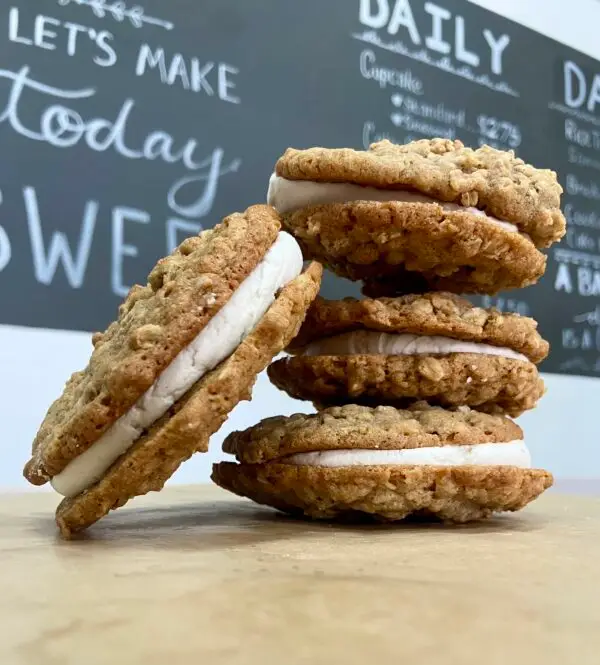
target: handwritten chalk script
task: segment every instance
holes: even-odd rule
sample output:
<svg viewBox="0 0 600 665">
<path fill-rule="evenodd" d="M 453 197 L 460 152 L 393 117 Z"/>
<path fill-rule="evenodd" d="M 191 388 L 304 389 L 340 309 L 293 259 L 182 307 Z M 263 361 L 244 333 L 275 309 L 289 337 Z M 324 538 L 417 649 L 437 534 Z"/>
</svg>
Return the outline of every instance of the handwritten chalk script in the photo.
<svg viewBox="0 0 600 665">
<path fill-rule="evenodd" d="M 171 22 L 146 15 L 144 8 L 138 5 L 128 8 L 125 2 L 115 2 L 111 3 L 106 0 L 58 0 L 58 4 L 62 6 L 66 6 L 70 4 L 75 4 L 89 7 L 97 18 L 111 17 L 115 20 L 121 22 L 127 19 L 135 28 L 142 28 L 145 24 L 164 28 L 168 30 L 172 30 L 174 26 Z"/>
<path fill-rule="evenodd" d="M 15 132 L 28 139 L 43 142 L 62 149 L 71 148 L 83 141 L 92 151 L 101 152 L 112 150 L 125 159 L 159 160 L 171 164 L 181 163 L 188 171 L 195 171 L 197 175 L 180 178 L 169 188 L 168 201 L 174 212 L 195 217 L 205 215 L 211 209 L 219 177 L 236 170 L 239 166 L 239 159 L 223 165 L 223 151 L 219 148 L 214 149 L 209 157 L 197 158 L 198 143 L 195 139 L 187 139 L 178 144 L 171 135 L 160 129 L 151 132 L 135 146 L 127 137 L 127 130 L 135 108 L 134 100 L 129 98 L 124 101 L 116 117 L 112 119 L 97 117 L 86 119 L 72 107 L 57 101 L 86 99 L 97 95 L 97 90 L 91 87 L 74 90 L 63 89 L 47 85 L 30 76 L 29 67 L 24 66 L 17 73 L 0 68 L 0 79 L 6 79 L 12 82 L 7 101 L 0 115 L 0 124 L 8 123 Z M 20 115 L 20 107 L 27 104 L 27 93 L 49 97 L 49 103 L 41 113 L 35 125 L 26 126 Z M 194 183 L 203 185 L 204 191 L 194 204 L 185 206 L 179 204 L 177 197 L 183 187 L 188 187 Z"/>
<path fill-rule="evenodd" d="M 132 95 L 123 100 L 109 116 L 92 112 L 94 99 L 101 100 L 101 91 L 97 85 L 64 85 L 50 84 L 34 73 L 27 63 L 16 69 L 0 68 L 0 123 L 22 138 L 64 151 L 83 146 L 98 155 L 111 153 L 125 161 L 161 163 L 179 171 L 164 193 L 170 216 L 165 222 L 166 251 L 170 253 L 181 240 L 181 234 L 198 233 L 202 227 L 200 220 L 211 213 L 221 177 L 239 171 L 240 158 L 226 158 L 222 146 L 201 149 L 198 138 L 174 134 L 160 126 L 140 133 L 136 118 L 147 121 L 148 115 Z M 78 236 L 72 247 L 63 231 L 43 232 L 39 196 L 32 182 L 21 187 L 20 196 L 27 223 L 36 281 L 50 285 L 60 264 L 71 288 L 82 287 L 100 212 L 106 208 L 93 197 L 84 204 Z M 13 6 L 8 13 L 7 29 L 9 42 L 25 47 L 76 56 L 88 55 L 91 64 L 106 69 L 116 66 L 121 58 L 115 35 L 109 31 L 40 14 L 27 18 L 19 8 Z M 178 53 L 168 55 L 163 47 L 142 43 L 134 61 L 128 63 L 133 76 L 150 78 L 150 69 L 158 74 L 152 79 L 159 84 L 174 85 L 237 106 L 242 101 L 235 91 L 238 68 L 223 62 L 205 61 Z M 110 208 L 112 242 L 111 287 L 115 295 L 125 295 L 129 287 L 123 282 L 123 259 L 138 255 L 138 248 L 125 240 L 125 224 L 149 224 L 150 214 L 137 208 L 116 205 Z M 128 7 L 124 2 L 107 2 L 99 0 L 58 0 L 59 6 L 80 5 L 90 8 L 96 20 L 110 18 L 138 29 L 148 24 L 172 30 L 172 23 L 147 15 L 140 5 Z M 0 272 L 9 264 L 13 256 L 11 241 L 5 229 L 0 226 Z"/>
</svg>

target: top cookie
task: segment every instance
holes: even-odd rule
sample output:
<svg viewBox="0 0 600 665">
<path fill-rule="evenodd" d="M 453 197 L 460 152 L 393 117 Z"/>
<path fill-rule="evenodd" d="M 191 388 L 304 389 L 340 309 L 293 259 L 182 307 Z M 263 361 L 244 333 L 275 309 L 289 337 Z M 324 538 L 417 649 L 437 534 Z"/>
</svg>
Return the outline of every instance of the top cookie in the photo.
<svg viewBox="0 0 600 665">
<path fill-rule="evenodd" d="M 235 455 L 238 461 L 251 464 L 259 464 L 297 453 L 326 450 L 369 449 L 394 450 L 451 445 L 470 445 L 509 442 L 523 439 L 523 432 L 517 424 L 503 416 L 483 414 L 464 406 L 452 411 L 420 402 L 405 410 L 384 406 L 373 408 L 355 405 L 328 408 L 316 414 L 297 414 L 287 417 L 279 416 L 266 419 L 247 430 L 230 434 L 223 443 L 224 452 Z"/>
<path fill-rule="evenodd" d="M 50 408 L 34 441 L 32 458 L 25 467 L 25 477 L 34 484 L 42 484 L 65 468 L 68 463 L 87 449 L 148 390 L 181 350 L 194 340 L 260 262 L 277 238 L 280 228 L 280 217 L 269 206 L 253 206 L 245 212 L 231 215 L 213 229 L 187 239 L 169 256 L 160 260 L 151 272 L 145 286 L 134 286 L 119 311 L 118 319 L 104 332 L 93 336 L 94 349 L 86 369 L 71 376 L 62 394 Z"/>
<path fill-rule="evenodd" d="M 519 230 L 529 236 L 537 247 L 547 247 L 561 238 L 565 233 L 566 223 L 560 208 L 561 187 L 554 171 L 536 168 L 515 157 L 514 152 L 507 152 L 484 146 L 475 150 L 466 147 L 458 140 L 433 139 L 416 141 L 405 145 L 396 145 L 386 140 L 371 145 L 366 152 L 349 149 L 328 149 L 317 147 L 306 150 L 288 149 L 278 161 L 275 170 L 277 175 L 290 180 L 305 180 L 327 183 L 350 183 L 382 189 L 416 191 L 442 201 L 480 209 L 497 218 L 515 224 Z"/>
<path fill-rule="evenodd" d="M 324 338 L 357 330 L 369 330 L 387 333 L 405 333 L 429 336 L 442 336 L 450 338 L 508 348 L 523 354 L 535 363 L 541 362 L 548 354 L 549 345 L 537 331 L 537 324 L 533 319 L 515 314 L 501 312 L 494 308 L 486 309 L 474 306 L 470 301 L 451 293 L 434 292 L 416 295 L 408 295 L 396 298 L 362 299 L 347 298 L 333 302 L 320 297 L 314 301 L 299 334 L 286 350 L 291 353 L 300 353 L 307 344 Z"/>
</svg>

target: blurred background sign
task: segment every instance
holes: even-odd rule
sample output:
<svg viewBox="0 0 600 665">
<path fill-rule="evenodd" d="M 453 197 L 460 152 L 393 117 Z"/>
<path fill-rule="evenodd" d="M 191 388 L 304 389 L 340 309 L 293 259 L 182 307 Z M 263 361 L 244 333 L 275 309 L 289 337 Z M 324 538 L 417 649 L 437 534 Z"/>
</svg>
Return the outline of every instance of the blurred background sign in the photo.
<svg viewBox="0 0 600 665">
<path fill-rule="evenodd" d="M 364 147 L 384 137 L 399 142 L 434 136 L 457 138 L 474 147 L 483 144 L 514 150 L 527 161 L 557 170 L 565 191 L 564 206 L 570 225 L 565 241 L 550 250 L 546 277 L 536 287 L 483 300 L 486 304 L 535 317 L 554 350 L 542 370 L 600 377 L 600 65 L 589 57 L 464 0 L 413 1 L 405 0 L 306 0 L 302 2 L 219 0 L 201 2 L 146 0 L 142 4 L 96 0 L 13 1 L 0 9 L 0 146 L 0 324 L 87 331 L 105 328 L 131 284 L 143 281 L 152 264 L 187 236 L 214 225 L 225 214 L 264 200 L 274 162 L 287 146 Z M 357 293 L 355 286 L 328 276 L 324 293 L 332 298 Z"/>
</svg>

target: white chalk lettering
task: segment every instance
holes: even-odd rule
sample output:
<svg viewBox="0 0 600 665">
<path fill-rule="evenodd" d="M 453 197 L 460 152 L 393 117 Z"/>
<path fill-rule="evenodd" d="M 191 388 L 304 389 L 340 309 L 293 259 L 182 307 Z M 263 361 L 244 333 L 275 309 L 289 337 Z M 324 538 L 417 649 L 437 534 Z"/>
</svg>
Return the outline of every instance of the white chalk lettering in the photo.
<svg viewBox="0 0 600 665">
<path fill-rule="evenodd" d="M 563 65 L 564 81 L 564 96 L 565 104 L 571 108 L 578 109 L 584 106 L 589 112 L 594 113 L 598 104 L 600 103 L 600 74 L 596 74 L 592 77 L 590 82 L 581 68 L 574 61 L 565 61 Z"/>
<path fill-rule="evenodd" d="M 144 76 L 148 70 L 156 70 L 161 83 L 171 86 L 178 84 L 184 89 L 198 93 L 202 92 L 209 96 L 217 96 L 220 100 L 235 104 L 240 104 L 240 98 L 231 93 L 237 87 L 233 77 L 239 74 L 239 69 L 223 62 L 217 64 L 213 62 L 200 63 L 199 59 L 194 57 L 187 60 L 181 53 L 175 53 L 170 59 L 162 47 L 154 48 L 145 43 L 139 48 L 135 69 L 136 76 Z M 208 80 L 209 74 L 213 76 L 213 83 Z"/>
<path fill-rule="evenodd" d="M 490 47 L 491 53 L 491 69 L 494 74 L 501 75 L 503 71 L 503 64 L 502 57 L 505 50 L 510 43 L 510 39 L 508 35 L 504 34 L 497 39 L 490 30 L 484 29 L 483 34 L 486 41 Z"/>
<path fill-rule="evenodd" d="M 101 53 L 93 56 L 93 63 L 103 67 L 109 67 L 115 64 L 117 60 L 117 53 L 110 43 L 115 39 L 111 32 L 105 30 L 99 31 L 71 21 L 62 21 L 58 19 L 40 14 L 35 17 L 31 30 L 31 36 L 25 36 L 20 29 L 20 16 L 18 8 L 12 8 L 9 13 L 9 27 L 8 36 L 11 41 L 46 50 L 55 50 L 62 45 L 66 53 L 71 57 L 75 56 L 80 42 L 80 35 L 84 34 L 95 44 Z"/>
<path fill-rule="evenodd" d="M 566 203 L 564 210 L 568 225 L 574 224 L 575 225 L 589 228 L 600 229 L 600 214 L 594 210 L 592 211 L 583 211 L 576 209 L 572 203 Z"/>
<path fill-rule="evenodd" d="M 563 66 L 564 78 L 564 92 L 565 104 L 572 108 L 579 108 L 585 100 L 587 89 L 585 76 L 579 67 L 573 61 L 565 61 Z"/>
<path fill-rule="evenodd" d="M 229 93 L 229 91 L 236 87 L 234 81 L 230 80 L 229 75 L 236 75 L 240 72 L 238 69 L 224 63 L 220 63 L 218 70 L 218 83 L 219 97 L 223 100 L 235 104 L 240 104 L 240 98 Z"/>
<path fill-rule="evenodd" d="M 18 106 L 23 92 L 25 88 L 36 91 L 49 96 L 65 99 L 79 99 L 91 97 L 96 93 L 94 88 L 86 88 L 75 91 L 64 90 L 43 84 L 28 78 L 29 67 L 24 67 L 17 73 L 0 69 L 0 79 L 5 78 L 13 81 L 7 104 L 0 117 L 0 124 L 7 120 L 14 131 L 27 138 L 38 141 L 47 141 L 46 137 L 40 132 L 30 130 L 21 123 L 18 113 Z"/>
<path fill-rule="evenodd" d="M 19 9 L 15 7 L 10 9 L 9 16 L 9 40 L 13 42 L 18 43 L 25 45 L 31 46 L 34 40 L 19 35 L 19 19 L 20 21 Z"/>
<path fill-rule="evenodd" d="M 119 296 L 125 297 L 129 291 L 130 287 L 123 284 L 123 261 L 124 257 L 138 257 L 138 248 L 134 245 L 125 243 L 124 236 L 124 226 L 126 221 L 147 224 L 150 222 L 150 216 L 147 212 L 127 207 L 117 207 L 113 209 L 112 218 L 112 254 L 111 277 L 111 286 L 114 293 Z"/>
<path fill-rule="evenodd" d="M 426 37 L 425 42 L 428 48 L 443 54 L 449 54 L 451 51 L 451 44 L 443 39 L 443 22 L 452 18 L 452 14 L 446 9 L 427 1 L 424 6 L 425 11 L 432 15 L 432 32 L 430 36 Z"/>
<path fill-rule="evenodd" d="M 136 65 L 135 72 L 137 76 L 142 76 L 146 71 L 146 67 L 154 68 L 159 67 L 160 77 L 161 81 L 167 81 L 167 70 L 164 51 L 161 47 L 153 51 L 150 46 L 143 43 L 139 50 Z"/>
<path fill-rule="evenodd" d="M 186 68 L 185 60 L 181 54 L 176 53 L 173 58 L 170 64 L 166 82 L 170 85 L 173 85 L 176 81 L 179 78 L 184 89 L 189 90 L 190 88 L 190 82 Z"/>
<path fill-rule="evenodd" d="M 483 307 L 488 308 L 494 307 L 503 312 L 517 313 L 522 316 L 531 316 L 530 308 L 527 302 L 513 298 L 507 298 L 503 296 L 482 296 L 482 303 Z"/>
<path fill-rule="evenodd" d="M 373 8 L 371 0 L 360 0 L 359 15 L 360 22 L 364 25 L 375 29 L 379 29 L 383 27 L 387 24 L 389 17 L 389 8 L 387 0 L 376 0 L 376 13 L 371 12 Z"/>
<path fill-rule="evenodd" d="M 597 247 L 596 239 L 591 235 L 571 227 L 569 227 L 565 236 L 566 245 L 572 249 L 592 252 L 596 251 Z"/>
<path fill-rule="evenodd" d="M 592 113 L 595 112 L 597 103 L 600 103 L 600 75 L 594 76 L 587 102 L 587 110 Z"/>
<path fill-rule="evenodd" d="M 469 33 L 464 16 L 453 13 L 445 7 L 433 2 L 415 2 L 411 5 L 410 0 L 397 0 L 392 4 L 392 0 L 361 0 L 359 7 L 359 20 L 362 25 L 375 30 L 385 29 L 389 35 L 397 35 L 402 28 L 415 46 L 422 44 L 424 34 L 420 30 L 413 11 L 422 10 L 429 19 L 429 34 L 425 33 L 425 46 L 432 51 L 446 55 L 452 53 L 457 61 L 478 69 L 482 62 L 482 55 L 468 47 L 467 40 Z M 497 37 L 486 27 L 481 32 L 489 48 L 489 60 L 486 53 L 485 61 L 494 75 L 503 75 L 503 56 L 511 38 L 505 34 Z M 446 29 L 446 23 L 454 22 L 453 43 L 451 39 L 451 28 Z"/>
<path fill-rule="evenodd" d="M 587 328 L 579 332 L 571 328 L 562 329 L 562 347 L 571 350 L 590 350 L 596 347 L 596 342 L 594 334 L 589 328 Z"/>
<path fill-rule="evenodd" d="M 458 60 L 474 67 L 478 67 L 480 63 L 480 59 L 477 54 L 467 49 L 466 45 L 465 22 L 463 17 L 457 15 L 455 18 L 455 53 L 457 60 Z"/>
<path fill-rule="evenodd" d="M 392 13 L 390 19 L 387 29 L 390 34 L 395 35 L 401 26 L 407 29 L 414 44 L 418 45 L 422 42 L 412 11 L 411 6 L 408 0 L 397 0 Z"/>
<path fill-rule="evenodd" d="M 11 246 L 9 238 L 6 232 L 3 227 L 0 227 L 0 271 L 1 273 L 11 260 Z"/>
<path fill-rule="evenodd" d="M 581 147 L 587 148 L 591 148 L 595 147 L 594 142 L 594 135 L 591 130 L 586 129 L 579 126 L 576 121 L 569 118 L 565 119 L 565 138 L 569 141 L 575 143 Z"/>
<path fill-rule="evenodd" d="M 555 291 L 559 292 L 564 291 L 568 293 L 572 293 L 573 287 L 570 271 L 568 265 L 563 263 L 558 264 L 558 269 L 554 285 Z"/>
<path fill-rule="evenodd" d="M 212 96 L 214 95 L 214 91 L 212 87 L 206 79 L 208 75 L 214 67 L 214 62 L 206 62 L 201 68 L 198 58 L 193 58 L 191 64 L 191 79 L 192 91 L 197 92 L 204 91 L 207 95 Z"/>
<path fill-rule="evenodd" d="M 25 90 L 35 91 L 48 96 L 61 99 L 82 99 L 92 97 L 97 93 L 93 88 L 70 91 L 47 86 L 28 77 L 29 67 L 23 67 L 17 74 L 0 69 L 0 79 L 4 78 L 14 81 L 8 102 L 0 116 L 0 124 L 7 121 L 14 131 L 28 139 L 48 143 L 56 147 L 70 147 L 77 144 L 82 138 L 91 150 L 102 152 L 112 148 L 123 157 L 130 159 L 152 159 L 160 158 L 169 163 L 183 162 L 187 169 L 192 170 L 200 168 L 203 163 L 194 161 L 194 154 L 197 148 L 197 140 L 189 139 L 179 150 L 175 150 L 173 137 L 162 131 L 151 132 L 145 139 L 141 150 L 130 148 L 126 141 L 127 125 L 131 114 L 135 106 L 135 102 L 129 98 L 124 102 L 115 120 L 111 121 L 103 118 L 93 118 L 86 121 L 76 111 L 60 104 L 53 104 L 44 110 L 41 117 L 39 130 L 26 127 L 22 122 L 19 115 L 19 105 Z"/>
<path fill-rule="evenodd" d="M 376 81 L 382 89 L 385 89 L 388 85 L 406 90 L 414 94 L 419 95 L 423 95 L 423 85 L 422 81 L 413 75 L 412 71 L 408 69 L 403 71 L 384 67 L 377 65 L 375 53 L 371 50 L 367 49 L 361 52 L 359 62 L 359 66 L 360 72 L 363 78 Z"/>
<path fill-rule="evenodd" d="M 223 152 L 222 148 L 216 148 L 209 157 L 198 165 L 200 173 L 182 178 L 172 185 L 168 193 L 168 205 L 177 214 L 185 217 L 198 219 L 208 214 L 212 208 L 220 176 L 237 171 L 240 161 L 235 161 L 227 166 L 222 166 Z M 198 185 L 202 185 L 202 192 L 198 198 L 190 204 L 184 205 L 178 201 L 178 196 L 182 194 L 182 190 L 186 189 L 191 185 Z"/>
<path fill-rule="evenodd" d="M 130 149 L 127 145 L 125 139 L 125 133 L 129 117 L 134 105 L 134 101 L 128 98 L 124 103 L 115 121 L 113 122 L 100 118 L 90 120 L 87 124 L 85 134 L 85 140 L 88 146 L 93 150 L 100 152 L 105 151 L 112 147 L 122 156 L 131 159 L 138 159 L 143 156 L 143 152 L 138 150 Z M 103 138 L 101 132 L 107 131 Z"/>
<path fill-rule="evenodd" d="M 27 187 L 22 190 L 24 200 L 35 274 L 37 280 L 41 283 L 47 285 L 52 284 L 59 262 L 62 263 L 67 280 L 72 288 L 80 288 L 83 284 L 94 233 L 98 210 L 98 203 L 94 201 L 88 201 L 85 207 L 79 239 L 77 243 L 78 247 L 74 258 L 65 234 L 61 232 L 53 232 L 47 253 L 45 249 L 36 191 L 31 187 Z"/>
<path fill-rule="evenodd" d="M 76 23 L 70 22 L 65 22 L 64 26 L 67 30 L 67 54 L 72 57 L 76 54 L 77 48 L 78 36 L 83 33 L 87 33 L 88 29 L 84 26 Z"/>
<path fill-rule="evenodd" d="M 568 173 L 566 177 L 566 190 L 569 195 L 574 196 L 581 196 L 591 200 L 600 201 L 600 187 L 594 179 L 583 183 L 575 174 Z"/>
<path fill-rule="evenodd" d="M 61 25 L 60 21 L 51 17 L 42 15 L 38 15 L 35 20 L 34 25 L 34 37 L 33 41 L 34 45 L 40 48 L 48 50 L 56 50 L 56 44 L 52 41 L 47 40 L 55 40 L 57 37 L 57 32 L 46 27 L 50 25 L 57 27 Z"/>
<path fill-rule="evenodd" d="M 212 206 L 220 177 L 239 168 L 240 160 L 234 160 L 223 166 L 223 150 L 217 147 L 204 159 L 196 159 L 198 145 L 196 139 L 189 139 L 177 146 L 174 137 L 161 130 L 152 131 L 146 136 L 140 149 L 132 147 L 128 141 L 128 122 L 135 106 L 134 100 L 126 99 L 115 120 L 100 118 L 85 119 L 76 111 L 62 104 L 52 104 L 42 112 L 38 128 L 25 126 L 19 115 L 20 103 L 25 91 L 33 92 L 63 100 L 92 98 L 96 93 L 95 89 L 65 90 L 45 85 L 28 77 L 29 67 L 23 67 L 17 74 L 0 68 L 0 80 L 4 78 L 13 81 L 7 104 L 0 114 L 0 124 L 7 123 L 18 134 L 28 139 L 43 142 L 58 148 L 70 148 L 84 141 L 92 151 L 102 152 L 112 149 L 120 156 L 129 159 L 160 160 L 171 165 L 180 163 L 188 170 L 196 174 L 180 177 L 168 190 L 168 203 L 177 216 L 199 218 L 209 213 Z M 201 194 L 195 198 L 189 192 L 198 184 L 201 188 Z M 179 197 L 185 196 L 185 204 Z"/>
<path fill-rule="evenodd" d="M 74 146 L 81 138 L 85 129 L 85 125 L 81 117 L 77 112 L 60 105 L 52 105 L 45 110 L 42 116 L 41 123 L 41 129 L 42 133 L 46 138 L 47 142 L 55 147 L 66 148 Z"/>
<path fill-rule="evenodd" d="M 115 49 L 108 43 L 113 40 L 114 36 L 109 31 L 102 31 L 97 34 L 96 41 L 97 46 L 102 50 L 103 54 L 94 56 L 93 61 L 98 65 L 104 67 L 112 67 L 117 61 L 117 55 Z"/>
<path fill-rule="evenodd" d="M 600 296 L 600 272 L 599 272 L 588 267 L 579 267 L 577 270 L 578 290 L 581 296 Z"/>
</svg>

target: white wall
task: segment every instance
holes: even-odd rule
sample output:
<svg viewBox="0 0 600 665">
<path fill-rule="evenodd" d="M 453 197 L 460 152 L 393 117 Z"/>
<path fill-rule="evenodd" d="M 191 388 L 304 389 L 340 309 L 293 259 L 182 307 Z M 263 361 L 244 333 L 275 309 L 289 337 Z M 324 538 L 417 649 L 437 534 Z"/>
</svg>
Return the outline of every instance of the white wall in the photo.
<svg viewBox="0 0 600 665">
<path fill-rule="evenodd" d="M 37 428 L 50 402 L 58 395 L 71 372 L 81 368 L 86 364 L 91 347 L 89 334 L 39 330 L 0 326 L 0 369 L 2 380 L 0 384 L 0 488 L 31 488 L 21 477 L 21 470 Z M 600 477 L 600 426 L 596 411 L 600 406 L 600 380 L 552 375 L 545 375 L 548 393 L 536 410 L 525 415 L 519 421 L 524 428 L 537 465 L 549 468 L 559 477 Z M 570 0 L 567 9 L 563 0 L 474 0 L 477 4 L 510 18 L 588 54 L 600 60 L 600 44 L 591 26 L 600 25 L 600 3 L 595 0 Z M 198 455 L 180 469 L 172 482 L 194 482 L 208 479 L 211 462 L 219 456 L 220 442 L 229 431 L 248 426 L 269 415 L 284 414 L 308 410 L 307 405 L 292 401 L 270 385 L 266 377 L 261 376 L 255 389 L 253 402 L 240 405 L 220 433 L 213 438 L 211 454 Z"/>
</svg>

